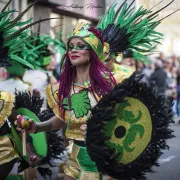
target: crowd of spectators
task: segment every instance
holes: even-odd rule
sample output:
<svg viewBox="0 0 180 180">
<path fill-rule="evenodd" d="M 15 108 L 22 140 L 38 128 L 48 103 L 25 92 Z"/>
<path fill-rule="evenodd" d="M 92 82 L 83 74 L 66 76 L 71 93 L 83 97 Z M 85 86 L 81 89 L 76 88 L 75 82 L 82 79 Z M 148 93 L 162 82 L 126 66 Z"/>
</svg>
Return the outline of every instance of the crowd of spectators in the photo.
<svg viewBox="0 0 180 180">
<path fill-rule="evenodd" d="M 160 53 L 159 56 L 155 57 L 148 57 L 150 62 L 150 64 L 144 64 L 140 61 L 136 62 L 136 60 L 129 58 L 125 59 L 119 64 L 125 64 L 131 66 L 135 68 L 144 75 L 144 76 L 143 80 L 149 83 L 150 82 L 154 82 L 157 86 L 159 93 L 162 94 L 166 95 L 169 100 L 169 103 L 171 103 L 174 114 L 175 120 L 176 121 L 180 123 L 180 61 L 179 57 L 175 55 L 167 56 L 166 57 L 164 53 Z"/>
</svg>

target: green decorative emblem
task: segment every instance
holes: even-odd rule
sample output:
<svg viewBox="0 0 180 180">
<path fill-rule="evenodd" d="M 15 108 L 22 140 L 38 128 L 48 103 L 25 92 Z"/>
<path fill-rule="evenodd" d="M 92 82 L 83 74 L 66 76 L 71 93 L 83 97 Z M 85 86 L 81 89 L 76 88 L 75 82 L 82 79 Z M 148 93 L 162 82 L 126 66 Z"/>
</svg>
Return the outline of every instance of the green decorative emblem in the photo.
<svg viewBox="0 0 180 180">
<path fill-rule="evenodd" d="M 75 114 L 76 119 L 77 118 L 84 117 L 82 116 L 87 115 L 91 107 L 90 102 L 88 95 L 88 91 L 86 90 L 84 90 L 79 93 L 73 94 L 70 99 L 70 101 L 71 105 L 69 107 L 68 98 L 64 98 L 63 103 L 62 103 L 64 108 L 68 110 L 73 110 Z"/>
<path fill-rule="evenodd" d="M 143 103 L 136 99 L 127 97 L 126 102 L 121 103 L 116 106 L 116 116 L 113 120 L 106 123 L 104 127 L 105 132 L 105 136 L 111 138 L 105 143 L 109 146 L 115 149 L 117 155 L 118 153 L 122 154 L 117 158 L 119 158 L 118 160 L 125 164 L 126 164 L 134 160 L 141 154 L 148 144 L 150 142 L 152 130 L 152 125 L 150 119 L 150 115 L 147 109 L 143 104 Z"/>
</svg>

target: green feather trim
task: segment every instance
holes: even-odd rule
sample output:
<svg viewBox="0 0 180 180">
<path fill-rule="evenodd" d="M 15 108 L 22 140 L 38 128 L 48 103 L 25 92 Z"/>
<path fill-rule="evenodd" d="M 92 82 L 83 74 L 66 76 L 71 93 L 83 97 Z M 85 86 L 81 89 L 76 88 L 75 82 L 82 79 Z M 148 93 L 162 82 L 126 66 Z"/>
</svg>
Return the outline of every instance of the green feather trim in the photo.
<svg viewBox="0 0 180 180">
<path fill-rule="evenodd" d="M 29 63 L 18 56 L 13 54 L 10 54 L 11 61 L 12 60 L 17 61 L 18 62 L 25 66 L 30 68 L 33 69 L 35 68 Z"/>
<path fill-rule="evenodd" d="M 146 64 L 150 64 L 150 62 L 147 57 L 147 56 L 144 55 L 138 52 L 134 51 L 133 53 L 133 57 L 134 59 L 142 62 Z"/>
<path fill-rule="evenodd" d="M 100 28 L 102 32 L 105 31 L 109 24 L 113 24 L 120 28 L 118 30 L 126 33 L 122 33 L 118 35 L 123 37 L 118 39 L 126 39 L 126 42 L 123 42 L 125 46 L 121 45 L 121 52 L 119 49 L 119 53 L 122 52 L 127 49 L 131 49 L 139 60 L 143 62 L 148 62 L 147 57 L 146 57 L 140 53 L 145 52 L 151 52 L 156 46 L 153 45 L 154 43 L 159 44 L 163 36 L 163 34 L 156 31 L 155 29 L 160 23 L 157 19 L 159 15 L 156 13 L 154 13 L 150 10 L 146 9 L 142 6 L 138 9 L 136 11 L 134 7 L 129 7 L 125 1 L 124 2 L 118 14 L 114 12 L 117 5 L 117 3 L 114 3 L 109 10 L 102 18 L 97 27 L 99 30 Z M 113 40 L 107 43 L 109 43 L 111 49 L 111 42 L 113 47 L 114 47 Z M 148 16 L 150 18 L 145 18 Z M 113 35 L 109 35 L 109 37 L 112 36 Z M 114 19 L 115 17 L 116 15 L 116 19 Z M 108 35 L 106 35 L 107 39 Z M 106 32 L 109 33 L 111 32 Z"/>
</svg>

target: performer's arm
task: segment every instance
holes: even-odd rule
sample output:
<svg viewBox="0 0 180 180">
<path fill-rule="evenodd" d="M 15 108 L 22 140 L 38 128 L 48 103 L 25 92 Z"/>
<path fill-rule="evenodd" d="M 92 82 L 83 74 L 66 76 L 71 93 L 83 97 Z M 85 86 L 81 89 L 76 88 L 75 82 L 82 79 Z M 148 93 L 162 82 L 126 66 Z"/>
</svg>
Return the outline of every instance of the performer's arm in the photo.
<svg viewBox="0 0 180 180">
<path fill-rule="evenodd" d="M 43 122 L 39 122 L 37 123 L 32 120 L 28 120 L 28 122 L 27 121 L 26 122 L 24 121 L 26 120 L 21 121 L 17 120 L 17 126 L 18 128 L 16 129 L 23 131 L 21 130 L 26 129 L 26 132 L 30 133 L 47 132 L 55 130 L 58 130 L 64 127 L 65 123 L 56 116 L 53 117 L 47 121 Z M 21 116 L 17 116 L 17 119 L 21 118 L 19 117 Z M 27 126 L 25 127 L 24 128 L 24 124 Z M 28 124 L 29 125 L 25 124 L 27 122 Z"/>
<path fill-rule="evenodd" d="M 53 117 L 47 121 L 38 123 L 34 123 L 36 124 L 36 132 L 34 133 L 39 132 L 47 132 L 60 129 L 63 127 L 64 127 L 65 122 L 64 122 L 61 120 L 56 116 Z"/>
</svg>

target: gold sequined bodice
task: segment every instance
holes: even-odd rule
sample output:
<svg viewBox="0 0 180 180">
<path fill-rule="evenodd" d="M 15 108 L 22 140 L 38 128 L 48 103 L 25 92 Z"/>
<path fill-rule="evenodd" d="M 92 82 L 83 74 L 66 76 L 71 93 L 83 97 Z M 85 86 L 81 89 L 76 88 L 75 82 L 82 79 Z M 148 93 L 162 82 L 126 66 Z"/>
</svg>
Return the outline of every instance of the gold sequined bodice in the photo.
<svg viewBox="0 0 180 180">
<path fill-rule="evenodd" d="M 78 94 L 83 91 L 88 91 L 85 94 L 89 100 L 86 100 L 90 102 L 90 107 L 86 113 L 82 116 L 76 113 L 74 109 L 69 109 L 65 111 L 65 117 L 64 121 L 66 122 L 67 126 L 66 132 L 66 136 L 68 139 L 72 139 L 77 140 L 84 141 L 84 138 L 81 131 L 80 130 L 81 125 L 86 123 L 91 113 L 91 108 L 93 108 L 97 103 L 96 99 L 95 98 L 92 93 L 91 93 L 87 90 L 91 83 L 87 82 L 83 84 L 74 84 L 74 88 L 72 88 L 71 93 L 71 97 L 74 95 Z M 48 85 L 45 89 L 49 106 L 51 107 L 55 114 L 60 120 L 61 118 L 58 103 L 58 95 L 57 97 L 59 85 L 57 84 L 55 85 Z M 117 83 L 121 82 L 121 81 L 130 76 L 130 74 L 124 73 L 120 73 L 122 74 L 118 74 L 114 75 L 115 78 Z M 79 104 L 75 104 L 75 106 L 80 106 L 81 104 L 80 102 Z M 80 109 L 80 113 L 81 115 L 81 111 Z"/>
</svg>

